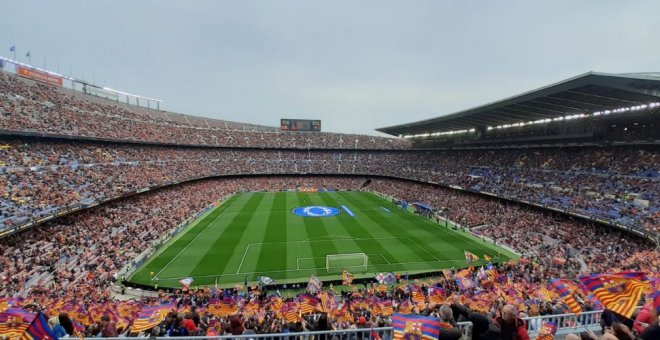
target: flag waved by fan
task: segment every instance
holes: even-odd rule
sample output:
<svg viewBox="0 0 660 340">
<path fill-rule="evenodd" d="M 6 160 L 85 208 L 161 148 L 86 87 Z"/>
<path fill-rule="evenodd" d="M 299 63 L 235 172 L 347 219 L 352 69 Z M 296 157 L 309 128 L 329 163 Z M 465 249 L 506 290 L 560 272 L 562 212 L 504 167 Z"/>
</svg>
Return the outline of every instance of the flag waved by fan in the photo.
<svg viewBox="0 0 660 340">
<path fill-rule="evenodd" d="M 408 340 L 412 339 L 437 340 L 439 336 L 440 326 L 440 319 L 418 315 L 407 315 L 395 313 L 392 318 L 392 323 L 394 335 L 394 340 Z"/>
<path fill-rule="evenodd" d="M 592 292 L 597 299 L 608 309 L 614 312 L 629 318 L 631 317 L 639 301 L 643 296 L 645 291 L 649 289 L 649 283 L 646 278 L 646 274 L 639 272 L 623 272 L 612 274 L 599 274 L 579 277 L 579 279 L 588 290 Z"/>
<path fill-rule="evenodd" d="M 479 257 L 475 254 L 466 250 L 464 252 L 465 258 L 468 264 L 473 262 L 479 260 Z"/>
<path fill-rule="evenodd" d="M 342 284 L 345 285 L 351 285 L 354 279 L 354 275 L 346 270 L 345 269 L 342 273 Z"/>
<path fill-rule="evenodd" d="M 582 307 L 575 297 L 575 293 L 570 287 L 568 280 L 562 279 L 551 279 L 551 285 L 557 292 L 562 299 L 568 306 L 571 311 L 576 315 L 582 313 Z"/>
<path fill-rule="evenodd" d="M 312 274 L 308 283 L 307 288 L 307 292 L 311 294 L 315 294 L 320 291 L 322 286 L 322 282 L 316 276 Z"/>
<path fill-rule="evenodd" d="M 545 322 L 539 331 L 539 333 L 536 339 L 537 340 L 553 340 L 555 335 L 557 331 L 558 325 L 556 322 Z"/>
<path fill-rule="evenodd" d="M 191 277 L 187 277 L 189 278 L 185 278 L 178 281 L 180 284 L 187 288 L 191 287 L 190 286 L 194 281 L 195 280 Z"/>
</svg>

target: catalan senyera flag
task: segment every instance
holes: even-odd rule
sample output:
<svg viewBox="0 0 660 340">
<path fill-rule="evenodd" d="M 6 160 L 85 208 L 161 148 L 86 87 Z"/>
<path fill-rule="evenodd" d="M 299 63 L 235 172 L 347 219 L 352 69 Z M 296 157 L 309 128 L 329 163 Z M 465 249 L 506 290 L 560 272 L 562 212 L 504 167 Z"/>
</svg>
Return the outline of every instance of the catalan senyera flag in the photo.
<svg viewBox="0 0 660 340">
<path fill-rule="evenodd" d="M 392 301 L 390 300 L 385 300 L 379 302 L 380 311 L 382 316 L 390 316 L 394 313 Z"/>
<path fill-rule="evenodd" d="M 492 258 L 488 255 L 486 254 L 485 253 L 483 257 L 487 262 L 491 262 Z"/>
<path fill-rule="evenodd" d="M 410 301 L 406 300 L 402 302 L 401 302 L 399 306 L 399 312 L 405 314 L 410 314 L 413 312 L 414 306 Z"/>
<path fill-rule="evenodd" d="M 249 316 L 256 316 L 261 309 L 261 306 L 258 300 L 253 300 L 247 303 L 246 303 L 243 310 L 244 310 L 245 314 Z"/>
<path fill-rule="evenodd" d="M 302 314 L 308 314 L 313 313 L 316 311 L 317 307 L 320 303 L 320 299 L 317 297 L 313 295 L 309 294 L 300 294 L 298 300 L 299 298 L 299 304 Z"/>
<path fill-rule="evenodd" d="M 420 315 L 407 315 L 395 313 L 392 318 L 392 325 L 394 329 L 394 340 L 411 340 L 415 339 L 426 340 L 438 340 L 441 323 L 440 319 L 422 316 Z"/>
<path fill-rule="evenodd" d="M 334 294 L 328 291 L 325 291 L 318 294 L 318 296 L 321 302 L 318 308 L 321 312 L 330 313 L 334 311 L 338 308 L 338 304 Z"/>
<path fill-rule="evenodd" d="M 148 330 L 159 324 L 164 320 L 171 309 L 176 308 L 176 304 L 172 303 L 155 306 L 147 306 L 143 307 L 133 325 L 132 332 L 140 332 Z"/>
<path fill-rule="evenodd" d="M 589 291 L 593 292 L 594 296 L 607 308 L 630 319 L 640 299 L 644 296 L 644 292 L 648 290 L 649 284 L 644 273 L 636 272 L 625 272 L 613 274 L 600 274 L 585 276 L 578 278 Z"/>
<path fill-rule="evenodd" d="M 353 281 L 354 277 L 355 276 L 351 273 L 345 270 L 342 273 L 342 284 L 345 285 L 351 285 Z"/>
<path fill-rule="evenodd" d="M 348 322 L 352 323 L 354 322 L 354 318 L 350 310 L 350 308 L 348 304 L 344 304 L 339 313 L 338 317 L 338 321 L 343 322 Z"/>
<path fill-rule="evenodd" d="M 446 292 L 442 289 L 438 288 L 434 288 L 432 292 L 430 293 L 429 294 L 429 301 L 434 304 L 442 304 L 444 301 L 445 296 Z"/>
<path fill-rule="evenodd" d="M 418 285 L 412 284 L 409 288 L 411 292 L 412 301 L 421 309 L 425 308 L 426 302 L 426 298 L 422 290 Z"/>
<path fill-rule="evenodd" d="M 491 269 L 486 270 L 486 275 L 487 273 L 488 278 L 490 281 L 494 281 L 499 275 L 496 269 L 495 268 L 491 268 Z"/>
<path fill-rule="evenodd" d="M 284 312 L 285 319 L 290 323 L 296 323 L 300 321 L 302 317 L 300 308 L 299 307 L 298 303 L 294 302 L 289 302 L 286 306 L 286 312 Z"/>
<path fill-rule="evenodd" d="M 556 322 L 545 322 L 539 331 L 539 333 L 536 339 L 537 340 L 553 340 L 554 336 L 557 331 L 558 326 Z"/>
<path fill-rule="evenodd" d="M 466 250 L 465 249 L 464 253 L 467 263 L 471 263 L 475 261 L 479 260 L 479 257 L 475 254 Z"/>
<path fill-rule="evenodd" d="M 575 297 L 574 292 L 570 289 L 570 285 L 567 283 L 565 279 L 552 279 L 551 282 L 551 286 L 555 289 L 562 299 L 568 306 L 571 311 L 576 315 L 581 313 L 583 309 Z"/>
</svg>

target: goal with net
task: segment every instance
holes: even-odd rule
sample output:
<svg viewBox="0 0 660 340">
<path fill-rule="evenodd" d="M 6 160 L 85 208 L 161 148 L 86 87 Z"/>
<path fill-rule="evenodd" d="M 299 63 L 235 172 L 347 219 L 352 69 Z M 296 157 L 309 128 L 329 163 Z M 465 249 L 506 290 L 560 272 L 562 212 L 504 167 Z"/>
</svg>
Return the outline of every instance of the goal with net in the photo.
<svg viewBox="0 0 660 340">
<path fill-rule="evenodd" d="M 326 269 L 328 273 L 339 273 L 345 270 L 359 272 L 366 272 L 367 270 L 368 256 L 363 253 L 353 253 L 349 254 L 334 254 L 326 255 Z"/>
</svg>

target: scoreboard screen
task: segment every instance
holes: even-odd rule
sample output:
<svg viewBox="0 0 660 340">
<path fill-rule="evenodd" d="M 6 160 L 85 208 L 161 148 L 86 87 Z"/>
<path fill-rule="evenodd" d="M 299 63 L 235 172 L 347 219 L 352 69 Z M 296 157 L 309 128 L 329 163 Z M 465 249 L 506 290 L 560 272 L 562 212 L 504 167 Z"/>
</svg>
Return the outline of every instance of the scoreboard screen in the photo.
<svg viewBox="0 0 660 340">
<path fill-rule="evenodd" d="M 321 131 L 321 120 L 314 120 L 292 119 L 281 119 L 281 131 Z"/>
</svg>

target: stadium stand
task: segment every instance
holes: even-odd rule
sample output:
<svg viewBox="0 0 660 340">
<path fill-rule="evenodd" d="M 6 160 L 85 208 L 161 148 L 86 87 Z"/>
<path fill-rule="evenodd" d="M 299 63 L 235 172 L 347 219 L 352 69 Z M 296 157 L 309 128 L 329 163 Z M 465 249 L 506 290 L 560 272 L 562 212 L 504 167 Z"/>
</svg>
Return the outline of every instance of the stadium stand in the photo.
<svg viewBox="0 0 660 340">
<path fill-rule="evenodd" d="M 3 99 L 0 108 L 0 127 L 7 132 L 33 133 L 157 143 L 262 148 L 293 148 L 304 149 L 311 148 L 334 149 L 404 149 L 410 147 L 410 142 L 403 139 L 348 134 L 279 132 L 272 128 L 201 118 L 142 108 L 137 108 L 104 99 L 89 96 L 67 89 L 57 88 L 21 78 L 6 72 L 0 72 L 0 94 Z"/>
<path fill-rule="evenodd" d="M 216 176 L 260 174 L 337 174 L 387 176 L 437 183 L 534 203 L 599 219 L 657 234 L 660 211 L 658 194 L 660 187 L 658 148 L 649 147 L 596 147 L 527 149 L 432 151 L 336 151 L 254 150 L 158 146 L 42 139 L 7 139 L 0 141 L 6 156 L 0 169 L 4 175 L 4 196 L 1 201 L 0 229 L 16 228 L 75 207 L 83 207 L 140 190 L 189 180 Z"/>
<path fill-rule="evenodd" d="M 16 305 L 53 316 L 51 327 L 70 335 L 199 335 L 301 332 L 305 330 L 368 329 L 392 325 L 390 310 L 433 316 L 444 320 L 447 330 L 459 329 L 459 322 L 471 322 L 473 338 L 486 338 L 504 326 L 496 314 L 508 305 L 519 310 L 518 317 L 555 316 L 568 312 L 567 306 L 545 289 L 551 278 L 573 278 L 583 274 L 637 270 L 647 272 L 653 284 L 657 285 L 660 253 L 652 242 L 660 231 L 658 130 L 657 79 L 649 76 L 589 74 L 496 103 L 428 121 L 380 130 L 406 139 L 342 134 L 278 132 L 271 128 L 134 107 L 49 86 L 0 72 L 0 151 L 2 155 L 0 191 L 0 312 Z M 298 296 L 282 298 L 266 290 L 250 289 L 247 297 L 262 309 L 237 316 L 223 308 L 246 308 L 238 289 L 197 288 L 173 291 L 163 290 L 127 301 L 119 301 L 110 286 L 119 279 L 118 272 L 162 236 L 220 198 L 236 192 L 324 187 L 374 191 L 409 201 L 422 201 L 440 209 L 446 218 L 525 255 L 521 260 L 499 265 L 494 272 L 479 269 L 448 271 L 439 277 L 412 282 L 398 278 L 395 286 L 369 285 L 329 298 L 347 307 L 329 309 L 325 317 L 301 318 L 281 308 L 299 302 Z M 150 318 L 139 313 L 162 304 L 163 318 L 136 333 L 138 323 Z M 586 291 L 577 292 L 585 311 L 602 309 Z M 413 307 L 413 285 L 421 290 L 427 301 Z M 431 301 L 432 290 L 442 291 L 444 307 Z M 574 330 L 577 317 L 562 319 L 560 327 Z M 537 333 L 541 326 L 537 317 L 526 324 L 526 330 Z M 597 324 L 601 314 L 586 314 L 581 323 Z M 615 111 L 624 104 L 635 109 Z M 464 278 L 475 286 L 463 287 Z M 515 126 L 519 120 L 534 122 Z M 386 332 L 366 335 L 385 337 Z"/>
</svg>

